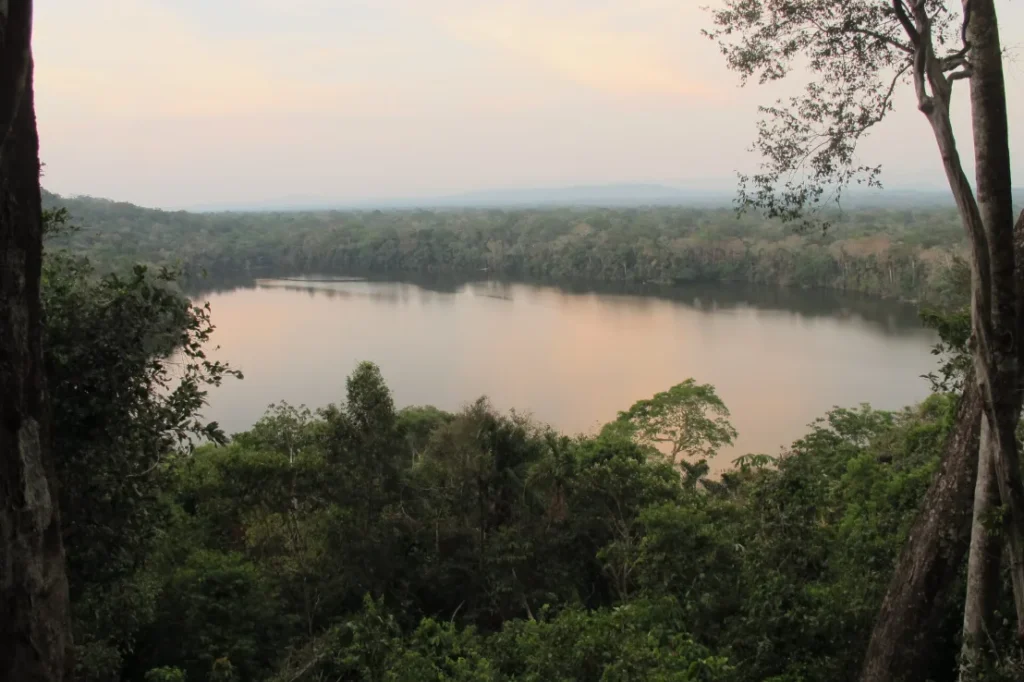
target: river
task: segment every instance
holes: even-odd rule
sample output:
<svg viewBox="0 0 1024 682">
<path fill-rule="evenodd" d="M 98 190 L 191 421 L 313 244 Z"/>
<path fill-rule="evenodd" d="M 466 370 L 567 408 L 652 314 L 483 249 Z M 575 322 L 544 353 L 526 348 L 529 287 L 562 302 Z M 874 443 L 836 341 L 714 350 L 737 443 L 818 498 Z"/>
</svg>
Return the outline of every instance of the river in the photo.
<svg viewBox="0 0 1024 682">
<path fill-rule="evenodd" d="M 378 363 L 398 405 L 431 404 L 451 411 L 484 394 L 499 408 L 528 413 L 566 433 L 593 432 L 635 402 L 689 378 L 714 385 L 729 409 L 739 437 L 733 447 L 721 451 L 716 468 L 749 451 L 774 454 L 807 431 L 807 425 L 835 405 L 897 409 L 925 398 L 929 384 L 920 376 L 936 368 L 930 350 L 937 336 L 920 325 L 914 306 L 825 292 L 729 286 L 631 287 L 549 286 L 491 281 L 455 282 L 336 281 L 311 276 L 305 280 L 267 279 L 214 287 L 193 297 L 211 303 L 218 357 L 244 371 L 245 379 L 213 388 L 205 415 L 219 422 L 229 434 L 249 428 L 271 402 L 282 400 L 314 407 L 344 400 L 345 378 L 360 360 Z"/>
</svg>

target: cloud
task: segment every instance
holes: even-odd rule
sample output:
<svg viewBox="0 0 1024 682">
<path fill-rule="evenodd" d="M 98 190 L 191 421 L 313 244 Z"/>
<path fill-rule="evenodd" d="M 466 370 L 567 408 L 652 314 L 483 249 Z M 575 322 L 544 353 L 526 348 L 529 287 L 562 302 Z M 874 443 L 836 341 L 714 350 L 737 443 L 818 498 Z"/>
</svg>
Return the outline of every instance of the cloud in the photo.
<svg viewBox="0 0 1024 682">
<path fill-rule="evenodd" d="M 680 13 L 661 3 L 626 4 L 586 10 L 564 6 L 559 12 L 553 6 L 527 3 L 466 6 L 456 2 L 457 9 L 439 20 L 461 40 L 500 49 L 576 84 L 615 95 L 633 95 L 714 98 L 720 93 L 689 64 L 687 42 L 699 40 L 696 34 L 688 38 L 680 29 Z"/>
<path fill-rule="evenodd" d="M 36 55 L 41 107 L 57 114 L 86 111 L 118 117 L 155 117 L 214 116 L 319 111 L 337 108 L 356 111 L 380 92 L 368 79 L 323 78 L 314 68 L 322 58 L 318 49 L 296 36 L 237 35 L 209 37 L 184 15 L 150 0 L 127 2 L 102 0 L 60 7 L 60 17 L 44 14 L 37 20 Z M 83 36 L 88 36 L 88 48 L 82 48 Z"/>
<path fill-rule="evenodd" d="M 755 132 L 756 106 L 798 89 L 803 79 L 741 90 L 713 44 L 697 34 L 709 21 L 695 0 L 136 0 L 47 0 L 36 5 L 35 38 L 37 107 L 49 187 L 70 193 L 87 192 L 165 206 L 310 192 L 343 197 L 446 193 L 497 186 L 533 186 L 623 181 L 677 182 L 689 177 L 731 177 L 735 169 L 750 170 L 757 161 L 744 150 Z M 864 148 L 865 162 L 887 162 L 897 173 L 934 168 L 934 143 L 911 101 Z M 1007 45 L 1020 44 L 1024 7 L 1007 1 L 1000 11 Z M 1021 119 L 1024 89 L 1009 64 L 1010 120 Z M 955 111 L 959 130 L 970 123 L 962 108 Z M 1019 149 L 1024 128 L 1015 127 L 1013 149 Z"/>
<path fill-rule="evenodd" d="M 286 114 L 329 114 L 348 117 L 408 119 L 419 117 L 507 113 L 537 105 L 536 98 L 516 96 L 528 79 L 520 65 L 510 64 L 498 80 L 478 48 L 462 44 L 397 0 L 379 0 L 380 4 L 361 8 L 326 4 L 327 0 L 302 0 L 285 11 L 280 4 L 239 8 L 232 2 L 174 5 L 162 0 L 54 0 L 55 5 L 44 5 L 36 22 L 37 87 L 41 117 L 46 124 L 90 114 L 118 119 L 161 118 L 270 117 Z M 277 20 L 278 30 L 266 29 Z"/>
</svg>

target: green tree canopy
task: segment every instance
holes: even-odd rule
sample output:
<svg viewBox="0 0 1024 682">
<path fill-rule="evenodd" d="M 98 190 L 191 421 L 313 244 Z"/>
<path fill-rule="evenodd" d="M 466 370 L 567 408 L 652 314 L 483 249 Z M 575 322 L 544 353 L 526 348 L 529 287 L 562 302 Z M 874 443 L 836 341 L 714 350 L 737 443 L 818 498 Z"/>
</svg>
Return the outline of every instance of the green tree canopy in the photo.
<svg viewBox="0 0 1024 682">
<path fill-rule="evenodd" d="M 679 457 L 712 457 L 723 445 L 731 445 L 737 433 L 728 420 L 729 411 L 712 386 L 705 384 L 698 384 L 691 378 L 663 392 L 655 394 L 652 398 L 638 401 L 618 417 L 616 426 L 624 429 L 640 443 L 666 449 L 673 459 Z"/>
</svg>

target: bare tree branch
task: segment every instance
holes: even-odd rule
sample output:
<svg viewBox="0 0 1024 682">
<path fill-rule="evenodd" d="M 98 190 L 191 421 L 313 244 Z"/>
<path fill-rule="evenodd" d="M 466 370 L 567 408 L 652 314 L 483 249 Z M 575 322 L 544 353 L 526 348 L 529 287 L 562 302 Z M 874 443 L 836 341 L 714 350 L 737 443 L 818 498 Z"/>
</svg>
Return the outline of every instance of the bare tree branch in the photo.
<svg viewBox="0 0 1024 682">
<path fill-rule="evenodd" d="M 910 18 L 904 4 L 903 0 L 892 0 L 893 8 L 897 18 L 907 34 L 913 46 L 918 47 L 921 41 L 921 37 Z"/>
<path fill-rule="evenodd" d="M 957 80 L 967 79 L 972 76 L 972 71 L 969 67 L 965 67 L 964 69 L 950 73 L 947 77 L 947 81 L 951 83 Z"/>
<path fill-rule="evenodd" d="M 918 103 L 918 108 L 925 113 L 929 113 L 934 106 L 932 98 L 928 95 L 926 83 L 927 59 L 928 59 L 927 46 L 919 36 L 918 43 L 918 47 L 914 55 L 913 70 L 915 92 Z"/>
<path fill-rule="evenodd" d="M 970 63 L 965 56 L 958 53 L 943 58 L 940 60 L 942 71 L 951 71 L 963 67 L 969 67 Z"/>
<path fill-rule="evenodd" d="M 913 54 L 913 47 L 905 44 L 893 38 L 873 30 L 857 27 L 840 29 L 839 33 L 856 34 L 860 34 L 868 36 L 885 43 L 893 47 L 909 54 Z"/>
</svg>

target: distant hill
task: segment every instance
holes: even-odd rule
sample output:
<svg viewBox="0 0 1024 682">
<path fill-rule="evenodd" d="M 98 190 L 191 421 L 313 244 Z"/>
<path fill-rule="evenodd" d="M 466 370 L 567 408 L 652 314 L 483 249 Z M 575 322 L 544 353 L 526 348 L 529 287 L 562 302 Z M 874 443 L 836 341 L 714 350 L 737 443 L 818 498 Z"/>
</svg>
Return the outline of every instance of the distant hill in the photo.
<svg viewBox="0 0 1024 682">
<path fill-rule="evenodd" d="M 732 200 L 734 193 L 730 190 L 709 191 L 652 184 L 614 184 L 610 185 L 587 185 L 557 188 L 513 189 L 472 192 L 435 199 L 438 205 L 491 207 L 589 206 L 672 205 L 725 205 Z"/>
<path fill-rule="evenodd" d="M 597 207 L 615 208 L 649 206 L 725 207 L 733 204 L 735 190 L 685 188 L 658 184 L 609 184 L 545 188 L 487 190 L 432 197 L 382 199 L 340 202 L 312 196 L 294 196 L 258 202 L 213 204 L 191 207 L 193 211 L 206 212 L 232 211 L 241 212 L 399 209 L 490 208 Z M 861 190 L 855 189 L 848 192 L 843 201 L 844 208 L 911 208 L 954 207 L 950 192 L 940 189 L 905 189 Z M 1014 189 L 1015 204 L 1024 207 L 1024 188 Z"/>
<path fill-rule="evenodd" d="M 950 192 L 945 189 L 900 189 L 895 188 L 880 190 L 851 190 L 844 199 L 843 205 L 847 208 L 884 208 L 955 207 L 955 203 Z M 1024 187 L 1013 189 L 1014 203 L 1020 208 L 1024 208 Z"/>
<path fill-rule="evenodd" d="M 226 212 L 295 212 L 332 210 L 498 208 L 606 207 L 615 208 L 650 206 L 678 206 L 708 208 L 730 207 L 735 199 L 735 190 L 685 188 L 659 184 L 609 184 L 544 188 L 487 190 L 432 197 L 402 198 L 350 201 L 334 201 L 320 197 L 299 195 L 254 202 L 217 203 L 190 207 L 191 211 L 203 213 Z M 843 209 L 874 208 L 951 208 L 955 205 L 949 192 L 942 189 L 893 189 L 880 190 L 852 189 L 844 196 Z M 1015 188 L 1013 197 L 1019 210 L 1024 207 L 1024 188 Z M 120 204 L 127 208 L 126 202 L 78 197 L 82 199 Z"/>
<path fill-rule="evenodd" d="M 65 205 L 79 230 L 52 239 L 51 246 L 88 256 L 100 271 L 119 270 L 136 263 L 181 265 L 189 274 L 205 272 L 221 277 L 303 273 L 390 276 L 500 277 L 550 280 L 677 283 L 734 281 L 760 285 L 839 289 L 880 296 L 920 300 L 949 297 L 942 281 L 948 268 L 945 252 L 962 248 L 965 240 L 955 209 L 934 206 L 917 209 L 852 209 L 837 217 L 826 233 L 795 234 L 792 227 L 754 215 L 738 216 L 729 206 L 650 205 L 676 197 L 659 187 L 644 186 L 617 193 L 585 187 L 569 191 L 485 194 L 456 197 L 432 210 L 387 210 L 194 212 L 147 209 L 126 203 L 85 197 L 63 198 L 46 193 L 45 206 Z M 611 200 L 642 201 L 646 206 L 607 206 Z M 494 206 L 513 206 L 506 210 L 460 207 L 490 203 Z M 564 202 L 598 202 L 597 206 L 564 205 Z"/>
<path fill-rule="evenodd" d="M 287 211 L 377 209 L 450 208 L 522 208 L 563 206 L 612 207 L 666 205 L 722 206 L 730 203 L 734 195 L 731 190 L 698 190 L 654 184 L 609 184 L 605 185 L 585 185 L 564 187 L 486 190 L 439 196 L 359 200 L 355 201 L 332 201 L 321 197 L 295 196 L 257 202 L 209 204 L 191 207 L 190 209 L 203 212 L 230 211 Z"/>
</svg>

